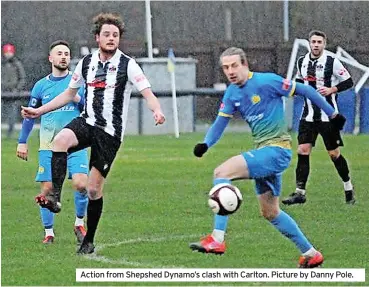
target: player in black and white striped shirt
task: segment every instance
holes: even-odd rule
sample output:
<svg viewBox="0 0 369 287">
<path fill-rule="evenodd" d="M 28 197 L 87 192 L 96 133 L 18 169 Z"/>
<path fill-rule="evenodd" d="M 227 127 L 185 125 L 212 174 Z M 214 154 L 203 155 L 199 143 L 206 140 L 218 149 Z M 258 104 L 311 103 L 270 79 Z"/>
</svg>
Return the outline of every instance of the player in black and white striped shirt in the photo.
<svg viewBox="0 0 369 287">
<path fill-rule="evenodd" d="M 81 86 L 85 84 L 85 105 L 81 116 L 75 119 L 56 135 L 53 141 L 52 172 L 53 192 L 49 193 L 40 204 L 54 212 L 61 212 L 60 197 L 62 186 L 66 173 L 67 152 L 73 152 L 91 146 L 89 183 L 87 188 L 89 199 L 87 214 L 87 233 L 78 251 L 79 254 L 86 254 L 94 252 L 94 237 L 103 207 L 103 185 L 123 139 L 127 119 L 127 115 L 132 86 L 135 86 L 146 100 L 148 106 L 152 111 L 156 124 L 163 124 L 165 119 L 158 100 L 152 92 L 148 81 L 135 60 L 126 55 L 117 48 L 124 29 L 124 23 L 118 15 L 109 13 L 102 13 L 93 18 L 93 29 L 96 41 L 99 47 L 97 51 L 84 57 L 78 64 L 70 82 L 68 89 L 53 100 L 37 109 L 22 107 L 22 113 L 24 117 L 34 118 L 62 106 L 71 101 Z"/>
<path fill-rule="evenodd" d="M 322 136 L 326 148 L 330 157 L 334 164 L 337 171 L 343 182 L 345 193 L 346 203 L 352 204 L 355 203 L 353 188 L 350 178 L 348 165 L 346 160 L 341 153 L 339 147 L 344 145 L 339 130 L 333 128 L 327 115 L 318 107 L 306 98 L 299 126 L 298 137 L 298 161 L 296 169 L 296 190 L 287 198 L 281 201 L 288 205 L 306 202 L 306 185 L 310 169 L 310 164 L 309 159 L 312 148 L 315 144 L 318 134 Z M 311 52 L 300 58 L 297 63 L 297 74 L 296 81 L 304 83 L 311 86 L 324 96 L 331 106 L 338 112 L 336 94 L 352 87 L 353 83 L 351 76 L 339 60 L 328 55 L 325 51 L 326 42 L 327 38 L 324 32 L 314 30 L 309 33 L 309 40 Z"/>
</svg>

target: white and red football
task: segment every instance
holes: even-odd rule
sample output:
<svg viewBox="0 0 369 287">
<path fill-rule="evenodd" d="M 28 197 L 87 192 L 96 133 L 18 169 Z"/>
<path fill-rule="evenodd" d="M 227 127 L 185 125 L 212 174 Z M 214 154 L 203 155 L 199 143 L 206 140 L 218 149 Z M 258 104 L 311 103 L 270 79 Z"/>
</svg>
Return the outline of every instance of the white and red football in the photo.
<svg viewBox="0 0 369 287">
<path fill-rule="evenodd" d="M 238 210 L 242 202 L 243 198 L 241 193 L 237 187 L 233 185 L 225 183 L 215 185 L 211 190 L 210 189 L 208 203 L 213 212 L 220 215 L 230 215 Z"/>
</svg>

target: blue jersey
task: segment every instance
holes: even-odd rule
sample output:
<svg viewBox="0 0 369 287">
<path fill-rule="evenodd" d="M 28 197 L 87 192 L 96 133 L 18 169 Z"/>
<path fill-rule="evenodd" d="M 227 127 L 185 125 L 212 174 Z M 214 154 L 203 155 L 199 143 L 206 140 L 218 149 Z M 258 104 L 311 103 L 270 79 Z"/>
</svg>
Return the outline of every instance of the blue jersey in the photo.
<svg viewBox="0 0 369 287">
<path fill-rule="evenodd" d="M 52 150 L 52 141 L 56 134 L 62 130 L 71 120 L 80 115 L 81 105 L 75 102 L 71 102 L 66 105 L 58 109 L 45 114 L 41 116 L 40 137 L 40 150 Z M 29 101 L 29 106 L 38 107 L 47 103 L 54 99 L 54 98 L 67 89 L 72 75 L 70 72 L 67 76 L 58 78 L 48 75 L 37 82 L 32 89 L 30 103 Z M 78 92 L 82 100 L 84 96 L 83 87 Z"/>
<path fill-rule="evenodd" d="M 255 144 L 259 146 L 273 144 L 285 141 L 291 141 L 291 138 L 287 131 L 287 126 L 285 120 L 285 107 L 283 97 L 293 96 L 295 88 L 295 82 L 285 79 L 278 75 L 270 73 L 261 73 L 249 72 L 249 78 L 245 84 L 241 86 L 231 84 L 225 92 L 219 111 L 219 116 L 232 117 L 235 112 L 239 111 L 242 117 L 249 125 L 251 129 Z"/>
</svg>

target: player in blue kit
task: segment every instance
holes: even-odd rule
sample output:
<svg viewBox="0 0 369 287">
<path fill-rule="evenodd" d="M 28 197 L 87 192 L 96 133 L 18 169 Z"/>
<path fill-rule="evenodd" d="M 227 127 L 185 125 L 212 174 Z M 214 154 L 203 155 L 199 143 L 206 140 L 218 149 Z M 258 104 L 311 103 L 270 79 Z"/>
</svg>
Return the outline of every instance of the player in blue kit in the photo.
<svg viewBox="0 0 369 287">
<path fill-rule="evenodd" d="M 51 170 L 52 140 L 59 131 L 73 119 L 80 115 L 80 111 L 83 107 L 84 101 L 83 88 L 82 87 L 72 102 L 57 110 L 46 114 L 41 117 L 40 134 L 39 163 L 38 171 L 35 181 L 41 183 L 41 194 L 35 198 L 37 202 L 42 201 L 45 195 L 52 189 Z M 72 76 L 68 69 L 70 62 L 70 48 L 67 42 L 59 40 L 52 43 L 49 49 L 49 59 L 52 69 L 52 73 L 38 81 L 34 86 L 32 90 L 29 106 L 34 107 L 38 107 L 47 103 L 53 99 L 67 88 Z M 68 155 L 68 162 L 69 178 L 72 178 L 72 185 L 75 190 L 74 197 L 76 216 L 74 230 L 77 237 L 77 241 L 81 243 L 86 233 L 84 226 L 84 219 L 88 202 L 86 187 L 88 178 L 88 158 L 87 149 Z M 17 156 L 24 160 L 28 160 L 28 151 L 27 140 L 32 130 L 34 123 L 34 119 L 24 119 L 18 142 L 17 152 Z M 46 208 L 40 207 L 41 218 L 45 231 L 45 237 L 42 243 L 53 243 L 55 235 L 53 230 L 54 220 L 54 214 Z"/>
<path fill-rule="evenodd" d="M 224 51 L 220 57 L 221 65 L 224 73 L 231 83 L 225 92 L 217 118 L 208 131 L 203 142 L 196 145 L 194 149 L 195 156 L 202 157 L 207 151 L 212 146 L 219 140 L 233 114 L 238 111 L 250 127 L 256 148 L 228 159 L 214 170 L 214 177 L 213 184 L 228 183 L 237 179 L 255 179 L 255 189 L 259 202 L 261 213 L 280 233 L 290 239 L 302 253 L 298 263 L 300 268 L 313 268 L 321 265 L 324 259 L 321 253 L 315 249 L 302 232 L 296 222 L 286 213 L 279 208 L 279 197 L 281 192 L 282 174 L 289 165 L 292 157 L 291 146 L 291 138 L 287 131 L 285 120 L 284 103 L 284 98 L 297 94 L 308 98 L 323 110 L 330 117 L 333 127 L 342 130 L 346 118 L 334 111 L 324 98 L 311 87 L 285 79 L 275 74 L 269 73 L 255 73 L 249 71 L 246 55 L 242 49 L 231 47 Z M 196 251 L 207 253 L 224 254 L 226 247 L 224 239 L 228 220 L 228 216 L 215 215 L 213 232 L 199 242 L 191 243 L 190 248 Z"/>
</svg>

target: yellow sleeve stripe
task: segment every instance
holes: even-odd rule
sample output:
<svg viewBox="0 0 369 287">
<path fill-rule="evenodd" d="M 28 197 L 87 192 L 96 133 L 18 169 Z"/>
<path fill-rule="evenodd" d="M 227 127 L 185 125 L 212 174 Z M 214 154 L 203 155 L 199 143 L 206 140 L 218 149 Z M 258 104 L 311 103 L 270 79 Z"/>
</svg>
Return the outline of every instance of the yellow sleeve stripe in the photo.
<svg viewBox="0 0 369 287">
<path fill-rule="evenodd" d="M 219 112 L 218 115 L 220 116 L 232 118 L 233 116 L 234 115 L 230 115 L 222 112 Z"/>
<path fill-rule="evenodd" d="M 292 83 L 292 87 L 290 92 L 288 96 L 288 97 L 292 97 L 294 94 L 296 87 L 296 82 L 295 81 L 291 81 Z"/>
</svg>

